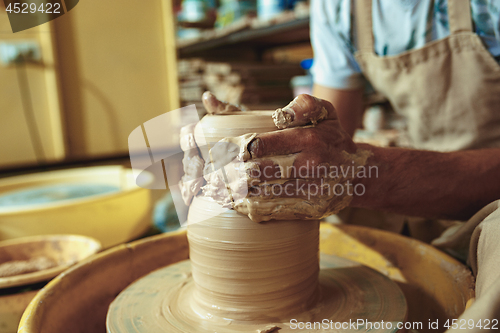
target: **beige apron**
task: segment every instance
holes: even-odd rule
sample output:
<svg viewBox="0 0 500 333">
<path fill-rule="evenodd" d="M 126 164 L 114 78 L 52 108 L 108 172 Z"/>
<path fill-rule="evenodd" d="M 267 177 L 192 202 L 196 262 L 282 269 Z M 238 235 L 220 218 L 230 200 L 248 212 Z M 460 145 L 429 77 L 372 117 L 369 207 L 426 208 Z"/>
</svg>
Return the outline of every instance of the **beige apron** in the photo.
<svg viewBox="0 0 500 333">
<path fill-rule="evenodd" d="M 396 111 L 406 117 L 408 133 L 414 148 L 441 151 L 449 151 L 500 146 L 500 67 L 493 57 L 484 46 L 479 36 L 472 32 L 472 23 L 469 0 L 448 0 L 448 8 L 450 33 L 448 37 L 428 43 L 422 48 L 408 51 L 395 56 L 378 56 L 374 51 L 374 42 L 372 30 L 372 0 L 358 0 L 353 2 L 355 7 L 358 42 L 358 51 L 356 57 L 364 75 L 377 91 L 385 95 Z"/>
<path fill-rule="evenodd" d="M 434 241 L 433 245 L 445 249 L 452 249 L 461 252 L 463 248 L 469 249 L 469 262 L 476 278 L 476 302 L 462 314 L 459 319 L 466 323 L 470 320 L 477 324 L 481 323 L 486 324 L 486 318 L 490 324 L 496 319 L 496 329 L 500 328 L 500 290 L 500 244 L 498 240 L 500 236 L 500 199 L 485 207 L 471 218 L 467 223 L 460 228 L 453 231 Z M 450 329 L 446 333 L 465 332 L 485 332 L 478 325 L 473 329 Z M 489 324 L 491 330 L 493 325 Z"/>
<path fill-rule="evenodd" d="M 375 54 L 372 27 L 372 0 L 357 0 L 352 2 L 355 6 L 358 49 L 356 58 L 365 76 L 377 91 L 381 92 L 388 98 L 395 110 L 407 118 L 408 134 L 415 148 L 442 151 L 449 151 L 485 147 L 500 146 L 500 67 L 482 43 L 481 39 L 472 30 L 472 23 L 469 0 L 448 0 L 450 35 L 446 38 L 428 43 L 422 48 L 408 51 L 395 56 L 379 56 Z M 437 237 L 447 228 L 455 223 L 451 221 L 440 221 L 418 218 L 411 218 L 400 215 L 361 209 L 348 208 L 337 215 L 343 223 L 363 225 L 396 232 L 401 232 L 406 224 L 406 232 L 415 238 L 428 242 Z"/>
</svg>

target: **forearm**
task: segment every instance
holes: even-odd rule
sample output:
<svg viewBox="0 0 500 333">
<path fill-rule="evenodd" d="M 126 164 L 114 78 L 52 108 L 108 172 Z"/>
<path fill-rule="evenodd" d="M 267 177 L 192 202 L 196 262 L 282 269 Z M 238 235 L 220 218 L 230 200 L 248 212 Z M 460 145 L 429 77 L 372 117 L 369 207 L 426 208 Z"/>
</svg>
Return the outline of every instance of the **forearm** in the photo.
<svg viewBox="0 0 500 333">
<path fill-rule="evenodd" d="M 500 198 L 500 149 L 487 149 L 446 153 L 412 150 L 397 148 L 380 148 L 368 145 L 358 145 L 363 149 L 369 149 L 373 154 L 368 161 L 367 168 L 372 167 L 371 177 L 360 178 L 359 182 L 365 186 L 365 194 L 354 198 L 352 206 L 371 208 L 409 215 L 433 218 L 467 219 L 488 203 Z"/>
<path fill-rule="evenodd" d="M 313 88 L 313 96 L 326 100 L 333 104 L 336 110 L 338 117 L 343 128 L 352 138 L 355 130 L 361 126 L 364 109 L 363 93 L 363 89 L 347 90 L 334 89 L 315 84 Z"/>
</svg>

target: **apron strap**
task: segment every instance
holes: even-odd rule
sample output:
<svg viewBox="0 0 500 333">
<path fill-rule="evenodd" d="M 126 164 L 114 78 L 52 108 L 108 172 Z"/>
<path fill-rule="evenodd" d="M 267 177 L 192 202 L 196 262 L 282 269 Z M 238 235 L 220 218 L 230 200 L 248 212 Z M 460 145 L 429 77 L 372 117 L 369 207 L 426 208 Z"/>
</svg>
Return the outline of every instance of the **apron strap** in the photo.
<svg viewBox="0 0 500 333">
<path fill-rule="evenodd" d="M 358 51 L 365 52 L 374 52 L 374 40 L 372 26 L 372 0 L 356 0 L 351 2 L 353 6 L 356 14 L 354 18 L 356 23 L 356 30 L 357 43 Z M 461 0 L 450 0 L 453 1 L 463 1 Z"/>
<path fill-rule="evenodd" d="M 450 31 L 450 35 L 459 33 L 464 32 L 473 32 L 472 19 L 471 15 L 470 0 L 447 0 L 448 9 L 449 23 Z"/>
</svg>

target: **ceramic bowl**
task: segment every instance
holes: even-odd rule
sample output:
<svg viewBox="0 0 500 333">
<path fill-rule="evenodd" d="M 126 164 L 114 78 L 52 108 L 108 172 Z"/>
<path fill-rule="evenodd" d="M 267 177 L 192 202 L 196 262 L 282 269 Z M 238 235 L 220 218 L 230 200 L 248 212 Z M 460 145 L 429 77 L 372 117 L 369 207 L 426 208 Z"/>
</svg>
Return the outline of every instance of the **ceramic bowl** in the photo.
<svg viewBox="0 0 500 333">
<path fill-rule="evenodd" d="M 47 281 L 58 275 L 72 265 L 100 251 L 101 245 L 97 240 L 88 237 L 73 235 L 49 235 L 26 237 L 0 242 L 0 264 L 11 261 L 26 260 L 43 257 L 57 265 L 44 270 L 11 276 L 0 277 L 0 333 L 16 333 L 19 322 L 24 311 L 39 289 L 45 285 Z"/>
<path fill-rule="evenodd" d="M 134 239 L 145 233 L 151 227 L 151 211 L 152 207 L 150 190 L 137 186 L 131 169 L 127 169 L 120 166 L 108 166 L 104 167 L 91 167 L 38 173 L 7 178 L 0 180 L 0 240 L 4 240 L 28 236 L 54 234 L 77 234 L 97 238 L 105 248 Z M 101 188 L 107 191 L 96 191 L 92 192 L 92 188 Z M 88 191 L 85 195 L 78 191 Z M 47 193 L 41 193 L 45 188 Z"/>
</svg>

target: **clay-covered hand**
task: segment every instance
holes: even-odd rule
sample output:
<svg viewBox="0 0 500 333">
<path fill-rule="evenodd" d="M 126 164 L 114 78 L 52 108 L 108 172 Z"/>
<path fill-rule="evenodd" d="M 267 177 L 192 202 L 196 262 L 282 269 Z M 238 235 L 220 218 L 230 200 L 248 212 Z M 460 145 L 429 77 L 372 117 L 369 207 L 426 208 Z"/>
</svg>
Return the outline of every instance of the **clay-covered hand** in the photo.
<svg viewBox="0 0 500 333">
<path fill-rule="evenodd" d="M 196 196 L 200 191 L 205 182 L 203 175 L 203 171 L 205 164 L 195 140 L 194 133 L 195 127 L 197 123 L 192 123 L 181 128 L 180 135 L 180 144 L 181 148 L 184 152 L 183 165 L 184 174 L 179 182 L 179 186 L 181 191 L 182 197 L 186 205 L 190 204 L 194 196 Z M 221 114 L 233 111 L 240 111 L 239 107 L 219 100 L 210 92 L 206 91 L 202 96 L 202 100 L 205 108 L 208 114 Z"/>
<path fill-rule="evenodd" d="M 222 114 L 235 111 L 241 111 L 240 107 L 227 102 L 221 101 L 217 99 L 215 95 L 208 91 L 205 91 L 202 96 L 202 101 L 205 108 L 208 114 Z"/>
<path fill-rule="evenodd" d="M 358 148 L 351 138 L 342 128 L 333 105 L 326 101 L 307 95 L 300 95 L 285 107 L 277 110 L 272 116 L 278 131 L 259 134 L 255 136 L 245 136 L 251 140 L 226 139 L 232 142 L 239 142 L 247 173 L 249 187 L 247 196 L 234 201 L 234 209 L 249 216 L 253 220 L 257 222 L 273 219 L 318 219 L 335 213 L 349 205 L 354 195 L 362 193 L 363 188 L 356 188 L 356 180 L 360 172 L 366 172 L 364 167 L 371 152 Z"/>
<path fill-rule="evenodd" d="M 182 161 L 184 174 L 179 182 L 179 186 L 183 200 L 187 206 L 190 204 L 192 199 L 200 190 L 204 182 L 202 177 L 202 173 L 204 162 L 200 155 L 194 136 L 194 128 L 197 123 L 193 123 L 181 128 L 180 135 L 180 144 L 181 148 L 184 152 L 184 157 Z"/>
</svg>

